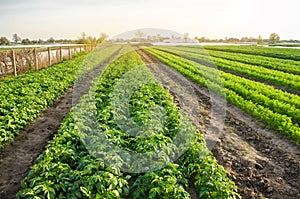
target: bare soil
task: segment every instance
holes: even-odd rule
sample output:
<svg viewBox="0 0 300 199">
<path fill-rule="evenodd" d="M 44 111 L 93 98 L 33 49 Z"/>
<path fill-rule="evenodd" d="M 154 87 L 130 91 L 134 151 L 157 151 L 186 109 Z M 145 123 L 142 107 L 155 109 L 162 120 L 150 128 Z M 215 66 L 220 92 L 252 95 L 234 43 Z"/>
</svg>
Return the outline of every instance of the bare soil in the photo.
<svg viewBox="0 0 300 199">
<path fill-rule="evenodd" d="M 227 105 L 226 115 L 224 118 L 224 126 L 215 126 L 219 138 L 214 144 L 211 150 L 218 161 L 226 170 L 229 176 L 236 184 L 239 192 L 243 198 L 266 198 L 291 199 L 300 198 L 300 147 L 296 145 L 286 138 L 273 130 L 266 127 L 260 122 L 245 113 L 236 107 L 231 105 Z M 199 107 L 201 114 L 198 118 L 198 128 L 208 137 L 211 132 L 209 129 L 213 123 L 212 104 L 209 91 L 195 83 L 190 81 L 194 88 L 197 95 Z M 137 50 L 143 58 L 145 62 L 159 64 L 160 72 L 155 71 L 149 67 L 155 76 L 160 80 L 164 75 L 166 79 L 170 78 L 177 82 L 177 78 L 176 71 L 166 73 L 164 68 L 169 67 L 163 64 L 150 54 L 142 50 Z M 175 98 L 179 94 L 171 90 Z M 165 87 L 170 88 L 163 80 L 162 83 Z"/>
<path fill-rule="evenodd" d="M 89 89 L 91 81 L 100 73 L 102 69 L 118 55 L 119 51 L 117 51 L 101 65 L 87 75 L 82 81 L 78 82 L 71 88 L 70 88 L 54 102 L 52 106 L 45 110 L 43 112 L 36 120 L 20 131 L 19 135 L 15 137 L 14 142 L 7 144 L 4 149 L 0 151 L 0 199 L 10 199 L 14 198 L 21 187 L 20 181 L 25 178 L 31 167 L 33 165 L 37 162 L 37 158 L 45 149 L 49 140 L 52 140 L 53 137 L 57 132 L 64 117 L 69 111 L 71 107 L 77 103 L 81 96 L 87 93 Z"/>
</svg>

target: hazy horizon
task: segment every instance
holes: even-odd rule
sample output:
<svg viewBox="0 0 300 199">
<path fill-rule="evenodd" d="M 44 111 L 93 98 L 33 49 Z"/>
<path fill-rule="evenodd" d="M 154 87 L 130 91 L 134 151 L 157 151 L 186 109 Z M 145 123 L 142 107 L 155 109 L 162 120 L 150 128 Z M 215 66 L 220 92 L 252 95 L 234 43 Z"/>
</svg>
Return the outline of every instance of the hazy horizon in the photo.
<svg viewBox="0 0 300 199">
<path fill-rule="evenodd" d="M 110 37 L 132 30 L 144 28 L 158 28 L 171 30 L 181 34 L 188 33 L 191 38 L 204 36 L 213 39 L 218 39 L 228 37 L 252 37 L 256 38 L 260 35 L 264 38 L 268 38 L 272 32 L 278 33 L 283 40 L 296 39 L 300 40 L 299 16 L 298 9 L 300 4 L 299 1 L 293 0 L 280 1 L 278 0 L 267 0 L 263 1 L 255 0 L 251 1 L 241 0 L 189 0 L 185 1 L 179 0 L 170 1 L 154 0 L 150 1 L 126 0 L 128 1 L 114 0 L 107 1 L 99 0 L 89 0 L 83 1 L 75 0 L 57 1 L 59 0 L 47 1 L 29 0 L 25 1 L 17 0 L 1 0 L 0 4 L 1 18 L 0 23 L 1 29 L 0 36 L 4 36 L 11 40 L 14 33 L 17 33 L 21 38 L 38 39 L 40 38 L 45 40 L 51 37 L 58 39 L 75 39 L 79 37 L 82 32 L 98 37 L 101 32 L 106 32 Z"/>
</svg>

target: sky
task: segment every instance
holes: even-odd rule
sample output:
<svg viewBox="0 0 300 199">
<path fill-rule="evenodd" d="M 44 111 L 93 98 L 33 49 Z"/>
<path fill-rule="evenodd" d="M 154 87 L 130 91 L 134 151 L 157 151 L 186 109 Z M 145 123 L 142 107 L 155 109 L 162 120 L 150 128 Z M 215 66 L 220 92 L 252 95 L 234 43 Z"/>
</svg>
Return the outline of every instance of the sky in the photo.
<svg viewBox="0 0 300 199">
<path fill-rule="evenodd" d="M 195 36 L 201 37 L 204 36 L 212 39 L 217 38 L 234 37 L 239 38 L 247 36 L 256 38 L 260 35 L 264 38 L 268 38 L 271 33 L 276 32 L 283 39 L 300 39 L 300 14 L 299 10 L 300 4 L 300 0 L 53 0 L 49 1 L 37 0 L 0 0 L 0 37 L 4 36 L 11 40 L 14 33 L 17 33 L 21 38 L 38 39 L 46 39 L 53 37 L 56 39 L 77 39 L 83 31 L 90 35 L 99 37 L 101 32 L 105 32 L 111 37 L 124 32 L 136 29 L 145 28 L 158 28 L 171 30 L 182 34 L 187 32 L 192 39 Z"/>
</svg>

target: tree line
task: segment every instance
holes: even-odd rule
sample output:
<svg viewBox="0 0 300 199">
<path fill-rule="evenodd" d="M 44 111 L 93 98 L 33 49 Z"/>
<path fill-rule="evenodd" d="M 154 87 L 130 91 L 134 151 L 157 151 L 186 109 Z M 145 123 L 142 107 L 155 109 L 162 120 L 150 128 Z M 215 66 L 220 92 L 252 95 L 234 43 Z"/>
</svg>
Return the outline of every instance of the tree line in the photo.
<svg viewBox="0 0 300 199">
<path fill-rule="evenodd" d="M 88 35 L 87 33 L 83 32 L 78 38 L 78 39 L 71 40 L 73 39 L 55 39 L 52 37 L 46 40 L 39 39 L 37 40 L 31 40 L 28 38 L 23 38 L 23 39 L 16 33 L 12 35 L 12 41 L 11 41 L 6 37 L 0 37 L 0 45 L 13 45 L 20 44 L 24 45 L 43 44 L 52 44 L 56 43 L 67 44 L 83 44 L 98 45 L 96 44 L 101 43 L 104 41 L 108 38 L 108 35 L 105 33 L 100 33 L 100 36 L 97 38 L 93 36 Z"/>
<path fill-rule="evenodd" d="M 242 37 L 241 39 L 237 38 L 229 38 L 225 37 L 224 39 L 211 39 L 204 37 L 199 37 L 195 36 L 193 40 L 189 38 L 189 34 L 185 33 L 181 36 L 176 35 L 178 36 L 173 35 L 169 36 L 161 36 L 160 34 L 152 35 L 148 35 L 145 33 L 139 30 L 139 31 L 135 32 L 135 37 L 132 38 L 128 40 L 129 39 L 116 38 L 115 41 L 118 42 L 137 42 L 144 43 L 161 42 L 165 42 L 169 43 L 172 42 L 187 43 L 191 42 L 196 41 L 200 43 L 206 42 L 215 43 L 244 43 L 248 42 L 249 43 L 257 43 L 258 45 L 269 44 L 275 44 L 279 42 L 280 40 L 280 36 L 276 33 L 271 33 L 268 39 L 263 39 L 260 35 L 258 38 L 248 37 Z M 295 40 L 291 40 L 287 42 L 300 42 L 296 40 Z"/>
<path fill-rule="evenodd" d="M 16 33 L 12 35 L 12 42 L 5 37 L 0 37 L 0 45 L 11 45 L 20 44 L 24 45 L 37 44 L 52 44 L 56 43 L 65 44 L 85 44 L 96 45 L 105 41 L 109 36 L 105 33 L 100 33 L 100 36 L 98 38 L 91 36 L 84 32 L 82 32 L 78 39 L 73 40 L 69 39 L 55 39 L 51 37 L 47 40 L 37 39 L 39 40 L 31 40 L 28 38 L 22 38 Z M 195 37 L 194 40 L 200 42 L 200 43 L 205 42 L 219 42 L 232 43 L 255 42 L 259 45 L 268 44 L 277 44 L 280 40 L 280 36 L 276 33 L 271 33 L 268 39 L 264 39 L 260 36 L 257 38 L 250 37 L 234 38 L 229 38 L 225 37 L 225 39 L 211 39 L 204 37 Z M 158 34 L 155 36 L 148 36 L 144 33 L 140 31 L 135 33 L 136 37 L 131 41 L 146 42 L 160 42 L 166 39 L 181 39 L 180 37 L 178 38 L 172 35 L 172 38 L 164 38 Z M 184 33 L 183 37 L 184 41 L 188 42 L 188 33 Z M 289 42 L 293 43 L 295 42 L 300 42 L 296 40 L 290 40 Z"/>
<path fill-rule="evenodd" d="M 229 38 L 225 37 L 225 39 L 211 39 L 204 37 L 195 37 L 194 40 L 196 40 L 201 43 L 204 42 L 217 42 L 234 43 L 252 42 L 255 42 L 260 45 L 267 43 L 270 44 L 275 44 L 279 42 L 280 40 L 280 36 L 276 33 L 271 33 L 268 39 L 263 39 L 261 35 L 258 36 L 258 38 L 248 37 L 243 37 L 239 39 L 240 38 Z"/>
</svg>

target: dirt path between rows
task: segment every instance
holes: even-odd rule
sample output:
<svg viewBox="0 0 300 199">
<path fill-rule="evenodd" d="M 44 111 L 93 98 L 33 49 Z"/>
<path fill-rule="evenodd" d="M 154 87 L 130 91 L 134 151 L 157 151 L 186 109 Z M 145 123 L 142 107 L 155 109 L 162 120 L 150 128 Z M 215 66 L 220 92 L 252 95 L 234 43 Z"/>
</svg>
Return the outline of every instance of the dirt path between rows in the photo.
<svg viewBox="0 0 300 199">
<path fill-rule="evenodd" d="M 218 161 L 227 171 L 230 177 L 236 184 L 239 192 L 243 198 L 266 198 L 291 199 L 300 198 L 300 148 L 284 137 L 279 135 L 271 129 L 261 127 L 264 125 L 234 106 L 228 104 L 224 121 L 224 126 L 214 125 L 215 116 L 212 112 L 212 101 L 208 90 L 191 81 L 189 81 L 195 90 L 199 107 L 201 114 L 198 118 L 198 127 L 208 138 L 212 128 L 218 131 L 218 141 L 213 145 L 212 152 Z M 150 69 L 157 78 L 166 88 L 170 88 L 168 84 L 162 79 L 171 79 L 176 82 L 178 76 L 176 71 L 163 64 L 149 53 L 139 50 L 139 52 L 145 62 L 156 64 L 160 70 L 154 69 L 151 64 L 148 65 Z M 176 97 L 181 94 L 175 92 L 170 89 L 171 93 Z"/>
<path fill-rule="evenodd" d="M 47 109 L 34 121 L 29 125 L 20 131 L 19 135 L 15 138 L 13 143 L 7 144 L 4 149 L 0 153 L 0 199 L 14 199 L 16 194 L 21 188 L 20 181 L 25 178 L 31 166 L 37 162 L 37 157 L 44 151 L 47 144 L 57 132 L 64 117 L 69 111 L 72 106 L 77 103 L 81 96 L 87 93 L 89 89 L 91 81 L 103 70 L 103 68 L 117 56 L 120 50 L 120 49 L 106 60 L 101 65 L 91 72 L 81 81 L 77 83 L 71 88 L 70 88 L 61 96 Z"/>
</svg>

